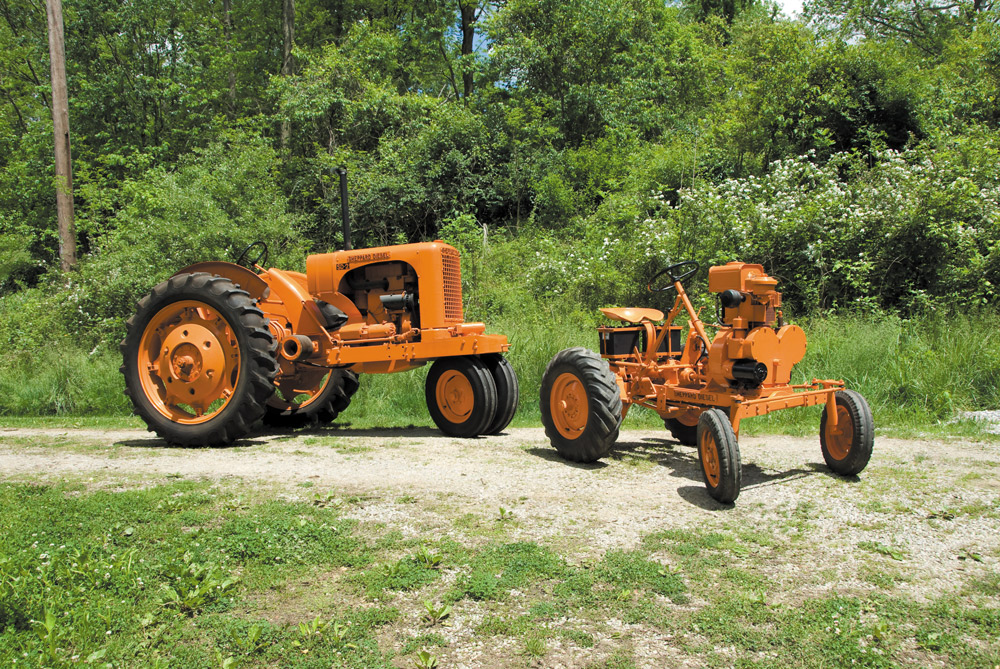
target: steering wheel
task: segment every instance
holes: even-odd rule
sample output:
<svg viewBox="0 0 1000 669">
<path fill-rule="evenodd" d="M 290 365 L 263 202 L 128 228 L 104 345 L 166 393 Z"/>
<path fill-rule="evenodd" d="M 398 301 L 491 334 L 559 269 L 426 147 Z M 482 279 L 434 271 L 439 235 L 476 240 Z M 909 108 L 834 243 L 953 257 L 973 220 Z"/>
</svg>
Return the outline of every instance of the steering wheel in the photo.
<svg viewBox="0 0 1000 669">
<path fill-rule="evenodd" d="M 265 266 L 268 258 L 268 248 L 265 242 L 258 240 L 248 245 L 239 255 L 236 261 L 236 264 L 247 268 L 253 271 L 257 271 L 255 266 Z M 253 261 L 249 260 L 252 250 L 259 247 L 260 249 Z"/>
<path fill-rule="evenodd" d="M 691 276 L 698 271 L 699 265 L 697 261 L 692 260 L 688 260 L 668 266 L 653 276 L 647 285 L 648 292 L 665 292 L 674 288 L 674 283 L 683 281 Z M 668 276 L 671 280 L 669 284 L 656 288 L 653 287 L 657 280 L 664 275 Z M 684 270 L 689 267 L 691 268 L 676 274 L 674 273 L 678 270 Z"/>
</svg>

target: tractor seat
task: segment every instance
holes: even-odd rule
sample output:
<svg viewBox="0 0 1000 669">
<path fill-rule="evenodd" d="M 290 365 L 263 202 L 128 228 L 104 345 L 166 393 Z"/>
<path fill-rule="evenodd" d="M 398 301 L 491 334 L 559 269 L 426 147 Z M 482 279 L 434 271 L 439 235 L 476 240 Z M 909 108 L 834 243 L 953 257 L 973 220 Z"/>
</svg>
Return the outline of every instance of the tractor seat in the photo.
<svg viewBox="0 0 1000 669">
<path fill-rule="evenodd" d="M 637 324 L 644 320 L 655 321 L 661 321 L 665 318 L 662 311 L 650 308 L 603 308 L 599 310 L 608 318 L 628 323 Z"/>
</svg>

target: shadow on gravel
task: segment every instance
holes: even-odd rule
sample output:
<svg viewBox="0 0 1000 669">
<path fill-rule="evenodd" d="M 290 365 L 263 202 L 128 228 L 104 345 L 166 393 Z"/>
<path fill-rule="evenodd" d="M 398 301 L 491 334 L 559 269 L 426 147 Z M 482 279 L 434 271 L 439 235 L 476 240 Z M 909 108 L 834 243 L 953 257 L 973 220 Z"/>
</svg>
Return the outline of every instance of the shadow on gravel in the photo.
<svg viewBox="0 0 1000 669">
<path fill-rule="evenodd" d="M 554 448 L 546 448 L 538 447 L 526 449 L 523 452 L 548 461 L 555 462 L 568 467 L 587 470 L 598 470 L 607 467 L 607 463 L 600 461 L 589 463 L 583 463 L 570 461 L 562 458 Z"/>
<path fill-rule="evenodd" d="M 240 439 L 230 444 L 214 446 L 207 446 L 197 445 L 189 446 L 170 444 L 161 438 L 152 435 L 144 439 L 128 439 L 115 441 L 112 445 L 130 448 L 153 448 L 183 450 L 197 450 L 201 449 L 224 450 L 246 448 L 265 445 L 270 442 L 265 440 L 252 438 Z"/>
<path fill-rule="evenodd" d="M 683 445 L 671 439 L 650 437 L 637 442 L 617 442 L 608 458 L 623 461 L 630 458 L 643 459 L 669 469 L 670 476 L 691 481 L 699 485 L 678 487 L 678 495 L 692 504 L 708 510 L 728 509 L 733 506 L 718 503 L 709 496 L 703 484 L 703 477 L 697 448 Z M 844 480 L 821 465 L 810 463 L 804 467 L 795 467 L 784 471 L 766 470 L 754 463 L 744 463 L 742 469 L 742 490 L 780 484 L 819 474 Z M 849 477 L 845 480 L 859 480 L 858 477 Z"/>
<path fill-rule="evenodd" d="M 711 511 L 718 511 L 727 510 L 735 508 L 736 504 L 723 504 L 710 497 L 704 486 L 692 486 L 691 485 L 678 487 L 677 492 L 680 497 L 694 506 Z"/>
<path fill-rule="evenodd" d="M 808 463 L 811 473 L 820 474 L 832 479 L 852 483 L 857 483 L 861 481 L 860 475 L 850 475 L 848 476 L 837 474 L 830 470 L 825 464 L 815 463 Z"/>
<path fill-rule="evenodd" d="M 351 437 L 414 438 L 436 437 L 447 438 L 445 434 L 439 430 L 433 428 L 412 426 L 387 428 L 352 428 L 344 424 L 334 424 L 330 425 L 311 427 L 295 430 L 268 430 L 268 434 L 276 435 L 281 434 L 284 439 L 305 436 Z"/>
</svg>

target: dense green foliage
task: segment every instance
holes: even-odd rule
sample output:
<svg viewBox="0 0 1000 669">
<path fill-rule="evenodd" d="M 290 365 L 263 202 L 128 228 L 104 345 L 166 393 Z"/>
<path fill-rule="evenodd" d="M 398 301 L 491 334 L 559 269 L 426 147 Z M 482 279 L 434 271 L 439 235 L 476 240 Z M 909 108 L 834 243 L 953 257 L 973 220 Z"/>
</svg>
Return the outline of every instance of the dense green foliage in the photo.
<svg viewBox="0 0 1000 669">
<path fill-rule="evenodd" d="M 572 339 L 601 304 L 645 301 L 645 279 L 669 262 L 695 257 L 704 265 L 738 259 L 762 263 L 782 280 L 789 312 L 801 314 L 833 311 L 921 318 L 944 305 L 979 309 L 997 306 L 1000 277 L 1000 28 L 991 0 L 961 0 L 952 9 L 870 0 L 813 0 L 801 21 L 786 18 L 770 3 L 739 0 L 504 0 L 365 0 L 296 2 L 292 74 L 282 74 L 282 8 L 269 2 L 216 3 L 139 0 L 124 6 L 89 0 L 64 2 L 80 266 L 69 274 L 58 273 L 45 15 L 42 6 L 25 0 L 0 0 L 0 345 L 0 383 L 21 386 L 26 370 L 43 367 L 65 390 L 0 402 L 0 413 L 122 411 L 119 399 L 85 399 L 89 391 L 78 370 L 109 365 L 135 301 L 159 280 L 192 261 L 227 257 L 258 237 L 271 245 L 273 265 L 300 270 L 306 254 L 341 244 L 335 166 L 349 166 L 356 246 L 444 238 L 463 247 L 468 311 L 507 333 L 572 330 L 556 339 Z M 518 370 L 545 364 L 537 336 L 513 354 Z M 991 398 L 975 394 L 962 405 L 978 406 Z"/>
</svg>

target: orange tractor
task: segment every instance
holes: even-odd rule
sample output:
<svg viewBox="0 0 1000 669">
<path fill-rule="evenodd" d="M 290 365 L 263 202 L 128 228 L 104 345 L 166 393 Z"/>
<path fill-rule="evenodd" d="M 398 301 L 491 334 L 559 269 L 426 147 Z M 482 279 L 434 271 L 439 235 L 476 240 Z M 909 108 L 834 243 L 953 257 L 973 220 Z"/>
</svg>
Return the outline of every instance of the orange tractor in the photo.
<svg viewBox="0 0 1000 669">
<path fill-rule="evenodd" d="M 709 268 L 709 290 L 719 298 L 715 337 L 710 338 L 681 283 L 697 271 L 697 262 L 688 261 L 669 266 L 654 276 L 647 287 L 652 292 L 677 291 L 676 299 L 668 315 L 651 308 L 617 308 L 600 310 L 619 325 L 599 328 L 600 355 L 579 347 L 559 352 L 546 367 L 541 386 L 541 414 L 547 437 L 565 459 L 588 463 L 606 456 L 617 438 L 622 420 L 633 404 L 655 410 L 678 442 L 697 447 L 705 485 L 713 499 L 729 504 L 738 497 L 741 485 L 741 463 L 738 439 L 741 420 L 780 409 L 825 404 L 820 425 L 821 452 L 830 470 L 842 475 L 855 475 L 864 469 L 872 455 L 874 426 L 870 408 L 863 397 L 838 380 L 814 380 L 808 384 L 791 384 L 791 370 L 806 354 L 806 336 L 799 326 L 784 323 L 776 280 L 765 273 L 761 265 L 736 262 Z M 689 318 L 687 338 L 681 345 L 681 326 L 672 324 L 683 308 Z"/>
<path fill-rule="evenodd" d="M 504 353 L 510 348 L 505 335 L 486 335 L 484 323 L 464 323 L 459 252 L 442 241 L 352 250 L 346 208 L 346 182 L 341 172 L 345 250 L 309 256 L 305 273 L 266 268 L 267 246 L 257 241 L 243 251 L 236 263 L 213 261 L 188 266 L 157 286 L 140 301 L 121 346 L 127 395 L 149 428 L 169 442 L 184 445 L 224 445 L 247 434 L 258 420 L 274 427 L 333 421 L 348 405 L 359 384 L 358 373 L 390 373 L 414 369 L 434 360 L 426 379 L 426 399 L 432 419 L 448 435 L 462 437 L 499 433 L 510 423 L 518 404 L 518 381 Z"/>
</svg>

